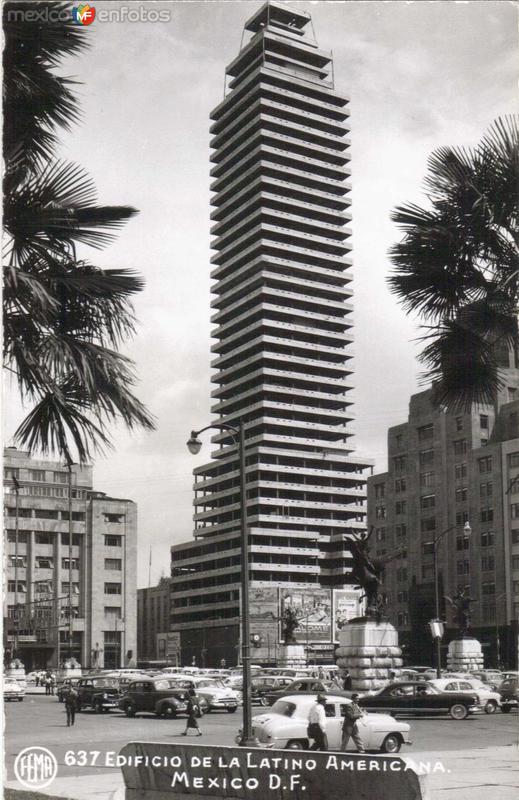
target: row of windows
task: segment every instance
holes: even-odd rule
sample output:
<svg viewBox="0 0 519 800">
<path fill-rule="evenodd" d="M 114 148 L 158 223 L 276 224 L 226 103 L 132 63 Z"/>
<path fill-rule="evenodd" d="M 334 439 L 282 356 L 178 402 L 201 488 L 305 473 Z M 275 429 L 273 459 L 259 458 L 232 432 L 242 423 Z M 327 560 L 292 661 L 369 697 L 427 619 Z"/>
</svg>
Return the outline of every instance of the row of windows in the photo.
<svg viewBox="0 0 519 800">
<path fill-rule="evenodd" d="M 55 541 L 56 534 L 52 532 L 35 532 L 35 543 L 53 545 Z M 104 536 L 104 545 L 111 547 L 122 547 L 122 535 L 108 534 Z M 26 544 L 28 540 L 28 531 L 18 531 L 18 543 L 22 544 Z M 16 530 L 7 530 L 7 542 L 16 543 Z M 82 535 L 73 533 L 72 542 L 74 546 L 80 546 L 82 542 Z M 61 533 L 61 543 L 65 545 L 69 544 L 69 533 Z"/>
<path fill-rule="evenodd" d="M 18 518 L 30 519 L 33 518 L 40 519 L 57 520 L 68 521 L 69 518 L 68 511 L 62 511 L 47 509 L 34 509 L 18 508 Z M 72 521 L 85 521 L 86 517 L 85 512 L 72 512 Z M 4 509 L 7 517 L 16 517 L 16 508 L 8 507 Z"/>
<path fill-rule="evenodd" d="M 35 567 L 38 569 L 54 569 L 54 558 L 42 556 L 35 556 Z M 122 571 L 122 559 L 112 558 L 104 558 L 104 566 L 105 570 L 109 570 Z M 14 567 L 17 563 L 17 567 L 26 567 L 27 563 L 27 556 L 18 556 L 12 555 L 8 557 L 10 562 Z M 63 570 L 69 570 L 69 558 L 61 558 L 61 566 Z M 79 569 L 79 559 L 73 558 L 71 561 L 71 568 L 75 570 Z"/>
<path fill-rule="evenodd" d="M 45 497 L 68 498 L 69 494 L 68 488 L 49 486 L 21 486 L 18 491 L 19 496 Z M 71 497 L 75 499 L 86 499 L 87 495 L 86 490 L 72 489 Z M 14 486 L 4 485 L 4 495 L 16 495 L 17 492 Z"/>
</svg>

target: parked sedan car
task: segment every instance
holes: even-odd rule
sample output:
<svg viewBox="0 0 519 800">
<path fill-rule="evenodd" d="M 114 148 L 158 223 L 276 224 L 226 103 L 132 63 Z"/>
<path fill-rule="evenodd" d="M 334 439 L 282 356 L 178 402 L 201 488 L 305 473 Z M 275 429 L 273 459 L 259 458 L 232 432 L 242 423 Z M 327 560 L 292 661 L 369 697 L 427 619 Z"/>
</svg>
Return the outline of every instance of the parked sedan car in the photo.
<svg viewBox="0 0 519 800">
<path fill-rule="evenodd" d="M 4 701 L 15 701 L 22 702 L 24 698 L 25 693 L 25 689 L 20 684 L 15 681 L 11 680 L 4 680 L 3 687 L 3 697 Z"/>
<path fill-rule="evenodd" d="M 105 674 L 96 676 L 86 676 L 79 679 L 76 688 L 78 692 L 77 711 L 81 711 L 90 708 L 98 712 L 115 708 L 117 708 L 120 694 L 118 679 L 109 675 Z"/>
<path fill-rule="evenodd" d="M 433 714 L 448 713 L 452 719 L 461 720 L 467 718 L 469 714 L 480 709 L 477 693 L 471 694 L 459 692 L 443 692 L 430 684 L 419 682 L 397 683 L 393 682 L 371 696 L 364 696 L 359 699 L 359 705 L 364 708 L 379 711 L 385 711 L 395 714 Z"/>
<path fill-rule="evenodd" d="M 272 705 L 279 699 L 288 695 L 298 693 L 306 693 L 311 694 L 320 693 L 324 694 L 331 693 L 335 695 L 350 698 L 352 693 L 351 691 L 345 691 L 339 688 L 333 682 L 310 677 L 298 678 L 292 681 L 285 687 L 265 693 L 262 703 L 263 706 Z"/>
<path fill-rule="evenodd" d="M 271 675 L 261 676 L 252 678 L 251 687 L 251 693 L 252 701 L 259 701 L 261 705 L 268 706 L 272 704 L 270 697 L 273 693 L 281 695 L 285 694 L 287 689 L 293 682 L 292 677 Z"/>
<path fill-rule="evenodd" d="M 147 678 L 130 682 L 119 701 L 119 708 L 123 710 L 127 717 L 134 717 L 137 713 L 144 712 L 154 713 L 157 717 L 174 718 L 179 714 L 186 714 L 187 708 L 188 690 L 180 686 L 178 681 L 166 676 Z M 202 709 L 204 702 L 202 698 L 194 696 L 195 703 Z"/>
<path fill-rule="evenodd" d="M 252 718 L 253 734 L 265 748 L 307 750 L 310 744 L 307 734 L 309 712 L 317 697 L 316 693 L 288 695 L 279 700 L 267 711 Z M 366 750 L 373 750 L 396 754 L 404 743 L 411 744 L 408 737 L 410 729 L 409 724 L 396 720 L 389 715 L 367 713 L 356 722 Z M 329 694 L 325 706 L 327 738 L 330 750 L 340 750 L 342 734 L 342 727 L 346 705 L 352 701 L 339 695 Z"/>
<path fill-rule="evenodd" d="M 503 674 L 497 670 L 479 670 L 479 671 L 470 672 L 470 676 L 481 681 L 486 684 L 494 690 L 498 690 L 501 683 L 504 678 Z"/>
<path fill-rule="evenodd" d="M 229 688 L 223 680 L 194 676 L 178 676 L 173 678 L 182 689 L 194 689 L 197 695 L 204 700 L 207 705 L 207 713 L 216 710 L 225 710 L 230 713 L 235 713 L 241 699 L 241 694 L 238 692 Z"/>
<path fill-rule="evenodd" d="M 511 677 L 505 679 L 501 684 L 499 689 L 501 700 L 501 711 L 504 713 L 509 713 L 514 705 L 519 709 L 519 677 Z"/>
<path fill-rule="evenodd" d="M 463 692 L 471 694 L 476 693 L 481 706 L 487 714 L 495 713 L 496 709 L 501 705 L 500 693 L 491 690 L 489 686 L 474 678 L 466 677 L 462 678 L 447 678 L 431 680 L 430 684 L 443 692 Z"/>
</svg>

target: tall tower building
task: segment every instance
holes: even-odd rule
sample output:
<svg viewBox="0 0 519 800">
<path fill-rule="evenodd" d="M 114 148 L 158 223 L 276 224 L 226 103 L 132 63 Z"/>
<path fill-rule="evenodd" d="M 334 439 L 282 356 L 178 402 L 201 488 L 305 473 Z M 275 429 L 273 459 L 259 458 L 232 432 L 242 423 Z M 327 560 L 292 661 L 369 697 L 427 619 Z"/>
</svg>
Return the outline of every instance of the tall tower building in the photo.
<svg viewBox="0 0 519 800">
<path fill-rule="evenodd" d="M 247 503 L 252 586 L 340 587 L 350 582 L 349 537 L 365 528 L 365 467 L 355 456 L 350 439 L 352 372 L 350 345 L 352 341 L 350 251 L 348 98 L 335 89 L 331 53 L 318 47 L 309 14 L 272 1 L 262 6 L 244 25 L 248 40 L 226 70 L 226 97 L 212 112 L 213 270 L 213 412 L 216 421 L 235 425 L 240 419 L 245 422 Z M 239 478 L 236 447 L 228 432 L 213 435 L 212 461 L 195 470 L 195 540 L 172 548 L 172 629 L 206 624 L 208 617 L 230 624 L 239 620 L 240 520 Z"/>
</svg>

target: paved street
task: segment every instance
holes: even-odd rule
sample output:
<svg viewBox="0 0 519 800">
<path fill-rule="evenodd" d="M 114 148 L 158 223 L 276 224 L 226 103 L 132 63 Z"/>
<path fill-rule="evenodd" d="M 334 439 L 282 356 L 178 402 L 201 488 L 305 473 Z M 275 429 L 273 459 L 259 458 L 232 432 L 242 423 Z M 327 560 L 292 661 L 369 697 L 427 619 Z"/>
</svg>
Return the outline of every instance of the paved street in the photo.
<svg viewBox="0 0 519 800">
<path fill-rule="evenodd" d="M 106 765 L 111 753 L 116 755 L 128 741 L 186 742 L 185 738 L 180 735 L 185 726 L 185 719 L 172 720 L 158 719 L 150 715 L 141 715 L 129 720 L 120 712 L 99 715 L 88 711 L 77 715 L 76 726 L 67 729 L 64 706 L 55 698 L 42 695 L 27 695 L 23 703 L 7 703 L 5 707 L 6 721 L 6 749 L 7 781 L 13 780 L 13 763 L 18 752 L 31 743 L 48 747 L 56 756 L 59 764 L 59 779 L 75 776 L 97 775 L 101 782 L 111 773 L 113 777 L 120 774 L 119 768 Z M 443 753 L 450 754 L 449 764 L 462 756 L 461 751 L 483 748 L 511 748 L 518 741 L 518 715 L 514 710 L 511 714 L 479 715 L 464 721 L 455 721 L 448 718 L 409 718 L 413 745 L 402 750 L 402 756 L 441 759 Z M 204 734 L 203 738 L 187 740 L 210 744 L 231 744 L 241 721 L 240 709 L 234 715 L 218 711 L 203 718 L 201 725 Z M 87 759 L 87 766 L 66 766 L 65 753 L 71 750 L 84 750 L 88 755 L 78 757 Z M 254 713 L 261 713 L 263 709 L 256 707 Z M 90 755 L 94 751 L 99 751 L 97 756 Z"/>
</svg>

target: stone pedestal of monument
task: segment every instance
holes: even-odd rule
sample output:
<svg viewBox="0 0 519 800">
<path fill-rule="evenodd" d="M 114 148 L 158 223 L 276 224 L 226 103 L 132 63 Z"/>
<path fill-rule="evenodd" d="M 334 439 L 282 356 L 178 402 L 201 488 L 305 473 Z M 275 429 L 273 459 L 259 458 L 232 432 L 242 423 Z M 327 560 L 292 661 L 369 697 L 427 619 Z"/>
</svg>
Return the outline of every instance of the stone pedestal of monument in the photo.
<svg viewBox="0 0 519 800">
<path fill-rule="evenodd" d="M 403 664 L 401 650 L 398 645 L 398 634 L 395 628 L 387 621 L 378 622 L 371 619 L 360 619 L 349 622 L 339 633 L 339 646 L 336 651 L 336 662 L 339 668 L 348 669 L 352 680 L 352 688 L 363 692 L 380 688 L 392 677 L 390 673 L 398 675 Z"/>
<path fill-rule="evenodd" d="M 484 660 L 481 645 L 477 639 L 471 638 L 462 638 L 450 642 L 448 647 L 447 664 L 449 670 L 455 672 L 468 672 L 482 669 L 484 665 Z"/>
<path fill-rule="evenodd" d="M 305 648 L 302 644 L 296 643 L 291 644 L 286 644 L 279 646 L 278 651 L 277 664 L 281 667 L 300 667 L 306 665 L 306 657 Z"/>
<path fill-rule="evenodd" d="M 56 670 L 58 680 L 63 680 L 67 678 L 80 678 L 82 674 L 81 665 L 74 659 L 66 660 L 62 669 Z"/>
</svg>

